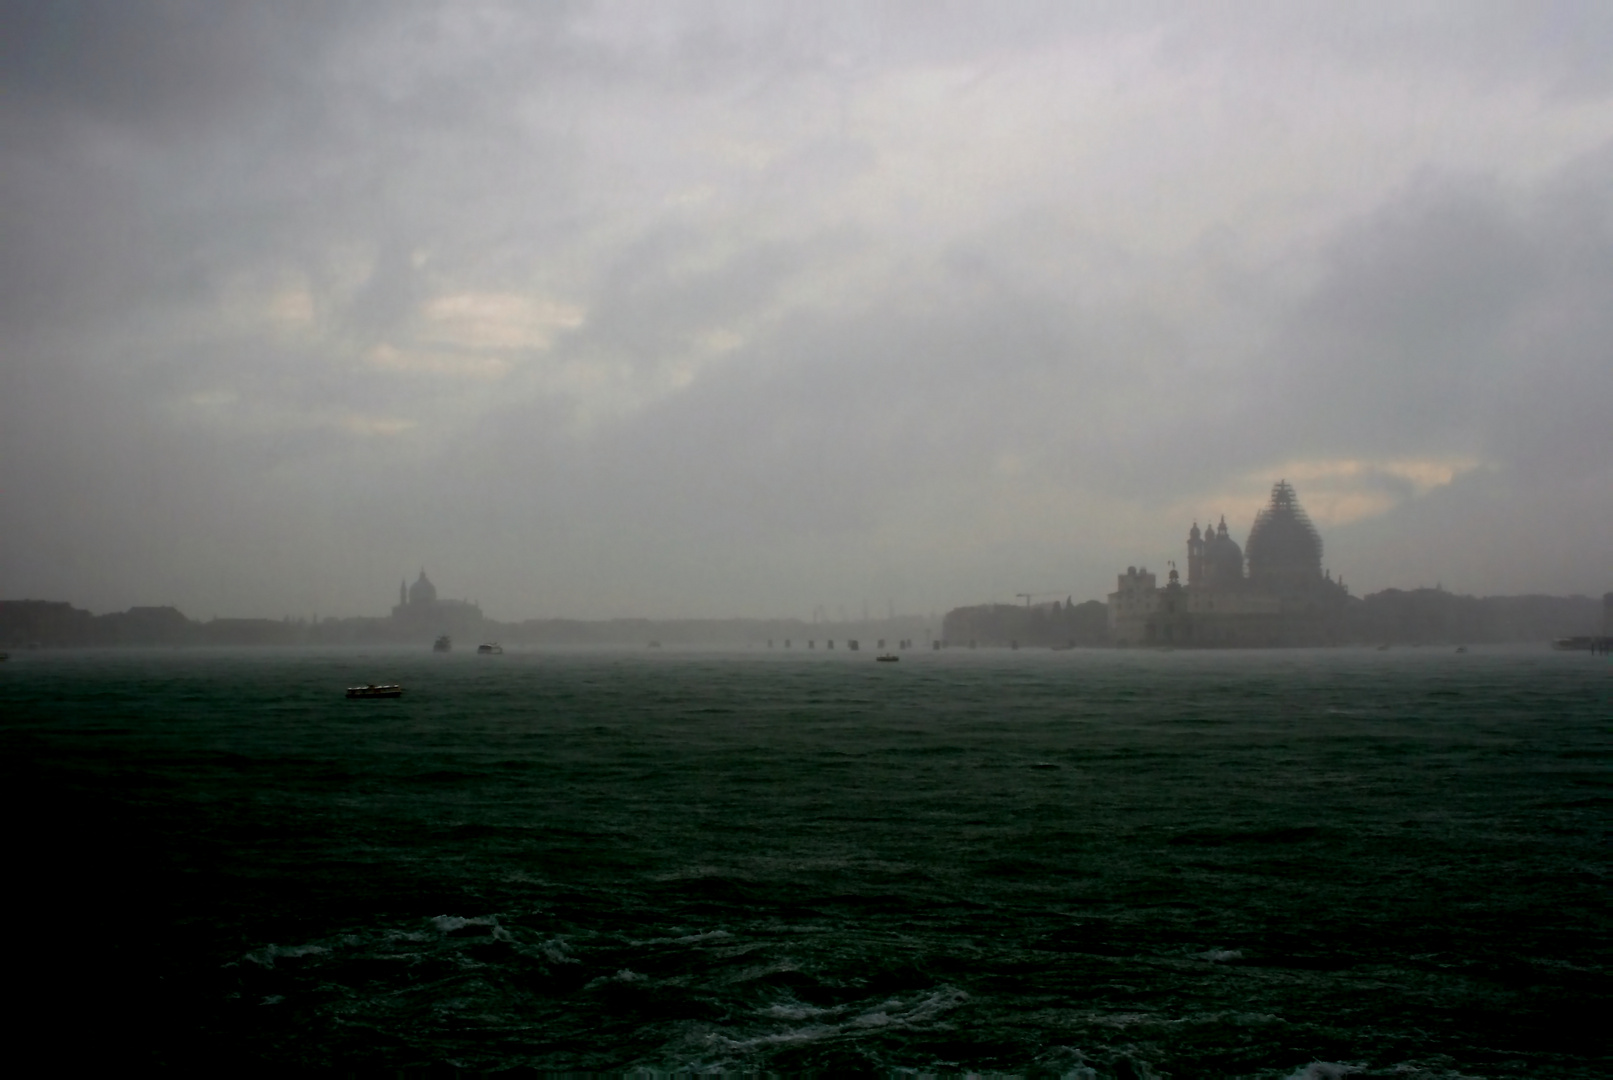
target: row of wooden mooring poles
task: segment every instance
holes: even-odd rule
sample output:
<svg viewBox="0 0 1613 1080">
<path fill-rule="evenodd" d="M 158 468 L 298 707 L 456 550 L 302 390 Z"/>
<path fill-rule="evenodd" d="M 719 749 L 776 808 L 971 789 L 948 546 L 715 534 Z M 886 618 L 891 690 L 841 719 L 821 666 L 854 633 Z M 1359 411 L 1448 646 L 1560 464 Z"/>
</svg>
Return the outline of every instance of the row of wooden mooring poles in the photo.
<svg viewBox="0 0 1613 1080">
<path fill-rule="evenodd" d="M 900 639 L 895 647 L 900 650 L 907 650 L 913 648 L 915 639 Z M 860 642 L 856 639 L 845 639 L 846 648 L 850 651 L 860 651 Z M 882 638 L 877 640 L 877 648 L 884 650 L 887 644 L 887 640 Z M 808 649 L 816 649 L 817 639 L 809 639 L 806 643 Z M 835 647 L 835 641 L 831 639 L 825 639 L 827 649 L 832 651 Z M 788 649 L 792 647 L 792 639 L 784 639 L 783 648 Z M 775 647 L 774 639 L 769 638 L 766 646 L 771 649 Z"/>
</svg>

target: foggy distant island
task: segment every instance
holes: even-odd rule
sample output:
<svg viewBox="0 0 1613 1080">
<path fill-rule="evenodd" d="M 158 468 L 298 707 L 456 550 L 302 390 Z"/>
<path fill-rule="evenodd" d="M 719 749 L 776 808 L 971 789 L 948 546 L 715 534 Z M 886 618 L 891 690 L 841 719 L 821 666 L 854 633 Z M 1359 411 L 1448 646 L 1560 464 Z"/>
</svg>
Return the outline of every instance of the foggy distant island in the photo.
<svg viewBox="0 0 1613 1080">
<path fill-rule="evenodd" d="M 473 601 L 441 598 L 423 568 L 413 584 L 400 583 L 397 604 L 384 617 L 190 619 L 172 606 L 138 607 L 98 616 L 64 601 L 0 600 L 0 647 L 419 645 L 423 649 L 444 638 L 470 648 L 487 640 L 512 645 L 718 645 L 830 651 L 859 641 L 867 647 L 985 648 L 1090 648 L 1095 647 L 1258 648 L 1363 644 L 1510 643 L 1613 635 L 1613 595 L 1468 597 L 1437 588 L 1388 589 L 1357 598 L 1322 565 L 1322 540 L 1290 485 L 1279 480 L 1240 549 L 1223 519 L 1214 528 L 1191 524 L 1186 541 L 1186 582 L 1172 562 L 1164 586 L 1147 567 L 1127 566 L 1105 603 L 1097 600 L 981 605 L 955 608 L 942 617 L 905 616 L 832 622 L 791 619 L 534 619 L 508 624 L 487 618 Z"/>
<path fill-rule="evenodd" d="M 1291 485 L 1279 479 L 1266 506 L 1256 515 L 1243 548 L 1232 538 L 1224 517 L 1213 527 L 1190 526 L 1185 544 L 1186 582 L 1173 562 L 1164 585 L 1145 567 L 1127 566 L 1107 600 L 1028 606 L 992 605 L 957 609 L 947 614 L 943 631 L 947 644 L 1065 647 L 1111 645 L 1186 648 L 1255 648 L 1369 644 L 1481 643 L 1540 641 L 1613 634 L 1613 592 L 1598 601 L 1588 596 L 1475 597 L 1452 594 L 1440 588 L 1388 589 L 1357 599 L 1323 564 L 1323 542 Z"/>
<path fill-rule="evenodd" d="M 1109 607 L 1099 600 L 1055 602 L 1026 606 L 1001 603 L 955 608 L 938 621 L 917 615 L 842 623 L 815 623 L 802 619 L 537 619 L 502 623 L 474 613 L 449 625 L 417 617 L 329 617 L 317 619 L 218 618 L 196 621 L 170 606 L 133 607 L 124 612 L 96 615 L 61 600 L 0 600 L 0 649 L 87 647 L 416 645 L 426 650 L 441 633 L 450 633 L 458 647 L 474 648 L 480 641 L 495 640 L 507 646 L 588 645 L 721 645 L 823 650 L 858 639 L 866 650 L 880 639 L 911 641 L 921 647 L 938 640 L 946 648 L 1083 648 L 1125 646 L 1108 625 Z M 1391 589 L 1348 600 L 1334 644 L 1403 644 L 1544 642 L 1564 637 L 1606 634 L 1613 597 L 1527 595 L 1474 597 L 1434 588 Z"/>
</svg>

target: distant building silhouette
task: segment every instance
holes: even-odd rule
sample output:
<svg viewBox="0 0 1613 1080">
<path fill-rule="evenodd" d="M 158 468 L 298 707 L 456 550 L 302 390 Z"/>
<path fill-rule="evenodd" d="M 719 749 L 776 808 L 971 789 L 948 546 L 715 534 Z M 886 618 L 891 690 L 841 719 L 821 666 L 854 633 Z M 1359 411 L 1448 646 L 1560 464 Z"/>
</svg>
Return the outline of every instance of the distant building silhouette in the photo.
<svg viewBox="0 0 1613 1080">
<path fill-rule="evenodd" d="M 1129 567 L 1108 599 L 1109 630 L 1115 643 L 1213 647 L 1329 644 L 1341 640 L 1348 590 L 1322 568 L 1322 541 L 1287 481 L 1279 481 L 1273 488 L 1269 504 L 1257 514 L 1244 551 L 1231 537 L 1223 517 L 1218 526 L 1201 531 L 1196 521 L 1187 535 L 1187 581 L 1184 585 L 1173 563 L 1164 587 L 1147 568 Z"/>
<path fill-rule="evenodd" d="M 483 622 L 483 616 L 478 605 L 465 600 L 439 599 L 437 590 L 422 568 L 416 581 L 411 585 L 400 581 L 399 602 L 392 610 L 392 620 L 411 629 L 434 634 L 475 632 Z"/>
<path fill-rule="evenodd" d="M 400 603 L 409 604 L 428 604 L 435 603 L 437 599 L 436 588 L 430 581 L 422 568 L 414 585 L 408 588 L 406 594 L 400 581 Z"/>
</svg>

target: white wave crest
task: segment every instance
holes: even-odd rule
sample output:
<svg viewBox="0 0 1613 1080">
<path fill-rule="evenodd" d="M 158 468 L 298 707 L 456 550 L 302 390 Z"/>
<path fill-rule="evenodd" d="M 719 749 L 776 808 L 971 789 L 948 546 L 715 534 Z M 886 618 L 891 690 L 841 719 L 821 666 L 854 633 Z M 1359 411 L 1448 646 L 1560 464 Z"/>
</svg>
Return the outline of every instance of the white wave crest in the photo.
<svg viewBox="0 0 1613 1080">
<path fill-rule="evenodd" d="M 1231 949 L 1210 949 L 1195 955 L 1199 958 L 1213 962 L 1225 962 L 1242 958 L 1243 954 L 1241 950 Z"/>
<path fill-rule="evenodd" d="M 245 959 L 266 968 L 273 968 L 277 958 L 293 959 L 309 955 L 324 954 L 330 951 L 327 947 L 313 944 L 294 946 L 280 946 L 271 944 L 259 950 L 246 954 Z"/>
<path fill-rule="evenodd" d="M 1340 1080 L 1354 1073 L 1362 1071 L 1362 1066 L 1348 1063 L 1314 1061 L 1289 1076 L 1285 1080 Z"/>
<path fill-rule="evenodd" d="M 739 1056 L 778 1045 L 815 1042 L 856 1035 L 871 1028 L 892 1029 L 921 1026 L 967 1002 L 970 995 L 955 987 L 943 986 L 931 992 L 908 999 L 893 997 L 873 1005 L 847 1005 L 832 1009 L 823 1009 L 793 1001 L 777 1003 L 759 1011 L 759 1015 L 775 1021 L 811 1020 L 815 1023 L 736 1039 L 718 1030 L 704 1035 L 705 1048 Z"/>
</svg>

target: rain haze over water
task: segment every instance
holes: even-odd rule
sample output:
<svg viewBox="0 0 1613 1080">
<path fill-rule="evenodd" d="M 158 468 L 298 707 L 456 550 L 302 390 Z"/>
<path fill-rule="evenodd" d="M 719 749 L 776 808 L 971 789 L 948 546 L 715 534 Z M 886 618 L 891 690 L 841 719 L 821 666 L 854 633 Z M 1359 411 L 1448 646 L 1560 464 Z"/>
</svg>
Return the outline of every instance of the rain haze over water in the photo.
<svg viewBox="0 0 1613 1080">
<path fill-rule="evenodd" d="M 382 613 L 419 566 L 494 617 L 731 616 L 874 609 L 925 612 L 1041 589 L 1100 598 L 1122 566 L 1173 557 L 1189 522 L 1224 514 L 1241 535 L 1276 477 L 1294 482 L 1354 592 L 1424 585 L 1475 593 L 1600 592 L 1613 478 L 1605 444 L 1612 409 L 1613 15 L 1601 4 L 1427 4 L 1390 12 L 1329 4 L 7 3 L 0 10 L 0 445 L 10 477 L 0 489 L 0 596 L 64 599 L 95 611 L 171 603 L 193 617 Z"/>
<path fill-rule="evenodd" d="M 1608 1060 L 1613 679 L 1607 541 L 1613 514 L 1613 7 L 1603 3 L 488 2 L 0 0 L 0 751 L 15 1059 L 197 1071 L 245 1061 L 270 1069 L 1016 1073 L 1098 1080 L 1600 1077 Z"/>
</svg>

